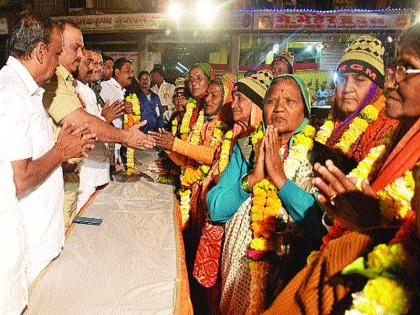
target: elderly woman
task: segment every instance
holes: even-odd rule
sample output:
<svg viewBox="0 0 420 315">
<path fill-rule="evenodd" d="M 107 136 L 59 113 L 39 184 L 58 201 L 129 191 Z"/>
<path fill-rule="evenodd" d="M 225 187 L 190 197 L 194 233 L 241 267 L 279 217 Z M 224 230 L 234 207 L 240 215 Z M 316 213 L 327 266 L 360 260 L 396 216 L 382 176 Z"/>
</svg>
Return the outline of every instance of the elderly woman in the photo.
<svg viewBox="0 0 420 315">
<path fill-rule="evenodd" d="M 267 127 L 265 134 L 259 129 L 251 135 L 253 146 L 247 145 L 243 149 L 236 145 L 229 163 L 218 184 L 208 193 L 207 200 L 210 216 L 213 221 L 226 222 L 226 235 L 222 259 L 222 297 L 220 309 L 223 314 L 242 314 L 246 312 L 262 312 L 264 308 L 267 278 L 269 264 L 267 259 L 274 246 L 277 222 L 284 240 L 279 242 L 278 254 L 284 256 L 289 252 L 287 240 L 290 228 L 295 231 L 294 221 L 305 228 L 308 236 L 318 239 L 323 230 L 320 220 L 322 212 L 316 205 L 314 197 L 306 192 L 313 192 L 311 181 L 313 176 L 311 164 L 308 159 L 308 154 L 312 148 L 315 131 L 311 126 L 306 127 L 310 113 L 309 97 L 305 86 L 300 78 L 294 75 L 282 75 L 274 79 L 266 95 L 264 103 L 264 120 Z M 256 263 L 248 270 L 247 263 L 248 259 Z"/>
<path fill-rule="evenodd" d="M 363 35 L 354 41 L 346 48 L 338 66 L 335 93 L 335 102 L 332 117 L 326 120 L 317 135 L 316 141 L 336 150 L 357 162 L 361 160 L 368 154 L 370 149 L 378 145 L 396 127 L 397 122 L 386 117 L 384 110 L 385 104 L 385 99 L 383 95 L 384 73 L 384 65 L 383 60 L 384 48 L 380 40 L 368 35 Z"/>
<path fill-rule="evenodd" d="M 294 57 L 292 53 L 286 50 L 281 50 L 280 52 L 274 55 L 273 60 L 271 66 L 271 70 L 273 74 L 274 77 L 278 76 L 282 74 L 293 74 L 294 72 Z"/>
<path fill-rule="evenodd" d="M 205 63 L 196 63 L 190 70 L 188 77 L 188 88 L 191 96 L 186 104 L 184 114 L 179 126 L 179 138 L 168 132 L 159 133 L 155 132 L 149 132 L 158 143 L 157 146 L 168 151 L 169 157 L 178 165 L 185 165 L 188 158 L 201 161 L 207 164 L 211 164 L 214 156 L 214 149 L 207 146 L 201 146 L 198 150 L 195 143 L 191 144 L 191 138 L 193 129 L 197 122 L 201 113 L 207 123 L 214 118 L 213 114 L 203 110 L 206 96 L 208 91 L 209 83 L 214 77 L 214 72 L 210 65 Z"/>
<path fill-rule="evenodd" d="M 201 207 L 198 203 L 202 190 L 202 185 L 208 174 L 214 159 L 215 153 L 221 144 L 224 134 L 229 127 L 228 115 L 227 111 L 231 96 L 231 83 L 220 80 L 213 80 L 209 82 L 204 98 L 204 106 L 200 110 L 194 124 L 191 126 L 191 130 L 184 141 L 174 137 L 171 133 L 165 132 L 161 139 L 159 134 L 153 134 L 159 147 L 168 150 L 172 149 L 177 152 L 168 153 L 174 162 L 181 166 L 181 173 L 180 180 L 181 188 L 177 191 L 180 198 L 180 210 L 183 226 L 185 226 L 184 237 L 188 270 L 192 272 L 194 260 L 198 244 L 202 229 L 207 213 L 206 209 Z M 184 121 L 186 117 L 188 118 L 191 102 L 189 101 L 181 126 L 180 134 L 183 135 L 185 126 Z M 195 76 L 203 75 L 203 71 L 196 69 L 191 71 L 194 84 L 198 80 Z M 190 84 L 190 89 L 193 97 L 199 87 Z M 193 294 L 192 298 L 194 302 Z"/>
<path fill-rule="evenodd" d="M 385 151 L 390 143 L 390 139 L 395 131 L 398 121 L 389 117 L 385 113 L 385 98 L 383 94 L 384 74 L 383 56 L 384 48 L 380 40 L 371 36 L 363 35 L 350 44 L 345 50 L 337 69 L 338 76 L 336 80 L 335 103 L 332 116 L 327 119 L 321 127 L 315 139 L 317 143 L 325 144 L 330 150 L 316 143 L 315 150 L 317 156 L 313 159 L 323 162 L 327 159 L 332 159 L 344 171 L 348 173 L 361 161 L 370 154 L 374 154 L 378 147 L 384 145 L 383 150 Z M 324 238 L 322 247 L 331 239 L 343 234 L 347 230 L 339 219 L 333 220 L 327 214 L 324 221 L 329 228 L 329 234 Z M 372 168 L 370 173 L 364 176 L 370 179 L 374 177 L 378 168 Z M 335 152 L 331 155 L 331 150 Z"/>
<path fill-rule="evenodd" d="M 205 199 L 207 195 L 206 191 L 217 183 L 221 175 L 224 171 L 230 160 L 235 144 L 242 148 L 248 144 L 250 135 L 259 126 L 262 121 L 262 113 L 263 99 L 272 77 L 270 71 L 260 71 L 251 77 L 241 79 L 236 84 L 232 94 L 233 98 L 231 109 L 234 122 L 233 128 L 226 132 L 220 149 L 217 153 L 211 169 L 207 177 L 203 183 L 203 192 L 200 198 L 200 204 L 203 208 L 207 208 Z M 219 303 L 219 295 L 220 287 L 216 283 L 218 279 L 220 258 L 224 232 L 224 224 L 216 223 L 207 220 L 202 232 L 194 266 L 193 275 L 202 286 L 210 289 L 199 288 L 203 292 L 200 302 L 201 309 L 197 310 L 201 315 L 202 313 L 209 314 L 218 313 Z"/>
<path fill-rule="evenodd" d="M 384 162 L 370 186 L 368 181 L 364 180 L 360 191 L 354 186 L 355 181 L 347 178 L 331 161 L 327 161 L 326 166 L 315 165 L 320 176 L 313 181 L 320 191 L 319 201 L 351 231 L 327 244 L 316 259 L 306 267 L 296 276 L 276 299 L 267 314 L 298 313 L 314 314 L 335 312 L 344 313 L 344 309 L 353 309 L 353 314 L 371 309 L 386 314 L 397 314 L 418 313 L 415 308 L 416 296 L 410 299 L 410 292 L 418 292 L 419 266 L 418 234 L 415 228 L 415 216 L 409 203 L 415 194 L 413 185 L 414 181 L 412 170 L 420 161 L 420 107 L 416 93 L 420 88 L 420 25 L 416 24 L 402 33 L 397 45 L 395 64 L 389 71 L 385 87 L 387 97 L 385 111 L 388 116 L 399 120 L 400 126 L 390 146 L 391 152 L 372 156 L 372 163 L 381 158 Z M 344 268 L 360 256 L 366 256 L 380 242 L 381 253 L 387 253 L 392 245 L 400 246 L 397 252 L 399 274 L 393 274 L 392 257 L 387 256 L 388 274 L 378 278 L 378 274 L 384 267 L 382 263 L 376 264 L 369 259 L 381 254 L 377 248 L 367 256 L 367 266 L 362 259 L 357 260 L 358 264 Z M 351 296 L 352 292 L 359 291 L 362 287 L 349 280 L 349 275 L 355 272 L 371 275 L 364 290 Z M 395 233 L 395 227 L 402 221 L 399 232 Z M 402 273 L 405 278 L 403 282 L 400 277 Z M 386 301 L 396 301 L 392 305 Z M 412 283 L 414 287 L 403 284 Z M 348 279 L 341 282 L 340 278 Z"/>
</svg>

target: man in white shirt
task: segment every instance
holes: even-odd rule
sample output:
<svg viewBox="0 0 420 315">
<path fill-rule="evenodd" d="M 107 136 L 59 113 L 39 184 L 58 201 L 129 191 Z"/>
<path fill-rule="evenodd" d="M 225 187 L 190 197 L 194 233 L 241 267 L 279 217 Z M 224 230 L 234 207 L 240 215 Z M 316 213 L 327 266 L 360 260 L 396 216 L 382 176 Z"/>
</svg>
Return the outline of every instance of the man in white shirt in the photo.
<svg viewBox="0 0 420 315">
<path fill-rule="evenodd" d="M 24 237 L 23 224 L 13 180 L 13 170 L 10 162 L 5 160 L 2 155 L 3 151 L 0 151 L 0 250 L 2 254 L 0 262 L 0 314 L 20 314 L 26 305 L 28 300 L 27 295 L 27 286 L 25 274 L 24 253 Z M 0 123 L 4 122 L 2 117 L 0 117 Z"/>
<path fill-rule="evenodd" d="M 23 238 L 25 242 L 25 274 L 27 285 L 31 284 L 42 270 L 53 259 L 58 256 L 64 243 L 63 198 L 63 179 L 61 163 L 70 158 L 84 156 L 93 146 L 95 135 L 90 134 L 86 126 L 75 131 L 73 126 L 64 126 L 55 145 L 52 124 L 42 104 L 43 89 L 39 86 L 51 78 L 58 64 L 58 57 L 62 50 L 62 38 L 60 30 L 51 19 L 38 16 L 26 16 L 18 23 L 11 37 L 10 44 L 10 55 L 5 66 L 0 71 L 0 132 L 1 160 L 11 163 L 13 171 L 13 178 L 18 199 L 20 213 L 23 224 Z M 11 242 L 18 241 L 21 237 L 15 239 L 13 234 L 19 233 L 19 224 L 7 240 Z M 8 184 L 9 197 L 8 208 L 14 205 L 10 195 L 15 189 Z M 5 201 L 1 197 L 0 202 L 4 206 Z M 17 292 L 9 292 L 10 296 L 14 296 Z M 7 252 L 8 256 L 16 253 Z M 11 172 L 6 169 L 9 177 Z"/>
<path fill-rule="evenodd" d="M 172 84 L 165 81 L 165 73 L 161 67 L 156 67 L 150 72 L 151 76 L 151 90 L 159 96 L 164 112 L 163 116 L 165 121 L 169 121 L 170 118 L 175 109 L 173 102 L 173 96 L 175 89 L 175 85 Z"/>
<path fill-rule="evenodd" d="M 80 182 L 77 199 L 77 211 L 79 211 L 89 198 L 95 191 L 97 187 L 107 184 L 110 180 L 109 171 L 109 162 L 107 156 L 107 149 L 104 143 L 97 142 L 94 149 L 90 152 L 89 157 L 82 160 L 79 176 L 80 176 Z M 96 78 L 94 75 L 95 66 L 94 64 L 93 51 L 88 49 L 84 48 L 82 58 L 75 75 L 77 80 L 76 91 L 87 112 L 105 121 L 101 114 L 102 109 L 98 103 L 95 93 L 89 86 L 89 82 Z"/>
<path fill-rule="evenodd" d="M 100 95 L 105 103 L 113 104 L 117 100 L 124 102 L 125 88 L 131 85 L 133 77 L 133 73 L 132 62 L 125 58 L 120 58 L 115 61 L 114 66 L 114 73 L 113 77 L 109 80 L 105 81 L 101 83 L 102 89 Z M 121 144 L 115 144 L 115 162 L 122 163 L 122 160 L 120 152 Z M 117 128 L 123 128 L 123 118 L 119 117 L 114 119 L 112 123 Z"/>
</svg>

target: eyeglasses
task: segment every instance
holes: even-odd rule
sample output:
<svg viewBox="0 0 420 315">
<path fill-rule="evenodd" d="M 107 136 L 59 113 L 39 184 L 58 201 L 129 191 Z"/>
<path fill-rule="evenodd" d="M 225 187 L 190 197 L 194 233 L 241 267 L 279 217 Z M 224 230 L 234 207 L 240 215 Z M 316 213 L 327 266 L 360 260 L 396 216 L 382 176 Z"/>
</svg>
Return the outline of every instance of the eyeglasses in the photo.
<svg viewBox="0 0 420 315">
<path fill-rule="evenodd" d="M 401 82 L 406 79 L 407 74 L 420 74 L 420 69 L 408 69 L 404 66 L 402 65 L 398 65 L 394 68 L 392 67 L 388 69 L 386 79 L 389 80 L 395 81 L 397 84 Z"/>
</svg>

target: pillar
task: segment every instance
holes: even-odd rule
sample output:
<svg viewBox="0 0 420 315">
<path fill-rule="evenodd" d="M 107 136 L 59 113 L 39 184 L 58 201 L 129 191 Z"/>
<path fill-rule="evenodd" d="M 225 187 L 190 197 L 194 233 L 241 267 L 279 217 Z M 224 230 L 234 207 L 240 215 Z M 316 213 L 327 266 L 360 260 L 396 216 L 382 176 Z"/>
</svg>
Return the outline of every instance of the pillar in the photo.
<svg viewBox="0 0 420 315">
<path fill-rule="evenodd" d="M 229 62 L 228 66 L 229 72 L 230 72 L 236 75 L 239 71 L 240 53 L 240 35 L 238 34 L 232 34 L 231 37 L 230 43 L 229 58 Z"/>
</svg>

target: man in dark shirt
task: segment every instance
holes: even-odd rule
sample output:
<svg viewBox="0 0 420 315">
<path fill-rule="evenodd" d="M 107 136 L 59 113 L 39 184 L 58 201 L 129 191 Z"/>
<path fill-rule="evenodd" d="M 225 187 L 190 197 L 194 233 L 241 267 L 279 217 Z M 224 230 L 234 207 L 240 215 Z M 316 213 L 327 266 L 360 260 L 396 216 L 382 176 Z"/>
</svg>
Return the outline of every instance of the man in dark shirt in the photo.
<svg viewBox="0 0 420 315">
<path fill-rule="evenodd" d="M 142 71 L 139 75 L 139 81 L 140 91 L 138 95 L 140 102 L 141 120 L 145 120 L 148 122 L 143 126 L 139 129 L 146 134 L 149 131 L 160 131 L 163 127 L 163 109 L 158 95 L 151 91 L 150 86 L 150 73 L 146 71 Z"/>
</svg>

